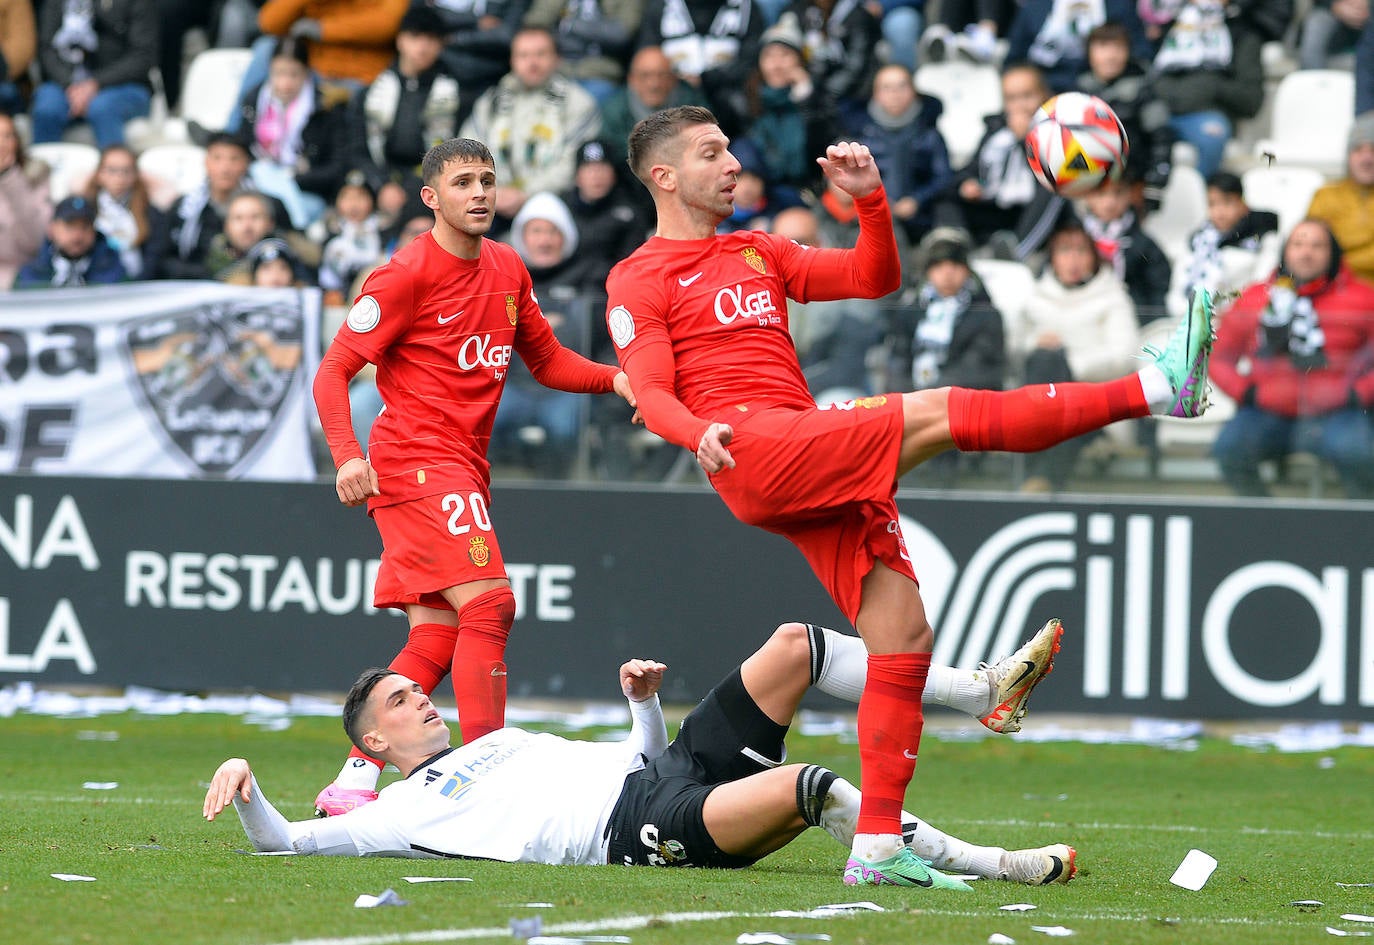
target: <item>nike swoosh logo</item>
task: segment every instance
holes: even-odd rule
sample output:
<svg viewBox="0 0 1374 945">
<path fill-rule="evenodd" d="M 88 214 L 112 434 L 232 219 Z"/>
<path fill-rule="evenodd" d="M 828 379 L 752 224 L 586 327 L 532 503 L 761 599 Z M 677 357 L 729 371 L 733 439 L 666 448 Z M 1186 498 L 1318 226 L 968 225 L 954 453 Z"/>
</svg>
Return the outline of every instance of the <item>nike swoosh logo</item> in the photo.
<svg viewBox="0 0 1374 945">
<path fill-rule="evenodd" d="M 678 277 L 679 285 L 685 288 L 690 286 L 702 276 L 704 272 L 699 272 L 692 276 L 687 278 Z"/>
<path fill-rule="evenodd" d="M 1054 398 L 1058 395 L 1054 383 L 1050 383 L 1047 395 L 1050 398 Z"/>
<path fill-rule="evenodd" d="M 462 310 L 446 317 L 441 315 L 437 317 L 438 324 L 442 326 L 447 324 L 463 314 Z"/>
<path fill-rule="evenodd" d="M 912 880 L 917 886 L 925 888 L 931 888 L 933 885 L 933 877 L 928 876 L 923 879 L 914 879 Z"/>
<path fill-rule="evenodd" d="M 903 749 L 903 755 L 907 758 L 911 760 L 917 760 L 917 754 L 912 752 L 909 750 Z"/>
<path fill-rule="evenodd" d="M 1022 662 L 1025 667 L 1024 671 L 1012 682 L 1012 688 L 1018 687 L 1022 681 L 1035 672 L 1036 666 L 1034 662 L 1030 660 L 1023 660 Z"/>
</svg>

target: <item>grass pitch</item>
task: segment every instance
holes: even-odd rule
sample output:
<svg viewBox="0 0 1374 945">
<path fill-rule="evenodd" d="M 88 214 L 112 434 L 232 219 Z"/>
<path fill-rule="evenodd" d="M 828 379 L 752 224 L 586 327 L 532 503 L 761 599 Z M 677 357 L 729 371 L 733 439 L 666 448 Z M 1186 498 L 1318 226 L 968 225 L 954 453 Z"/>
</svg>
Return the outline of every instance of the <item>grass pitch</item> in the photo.
<svg viewBox="0 0 1374 945">
<path fill-rule="evenodd" d="M 233 943 L 510 941 L 510 919 L 540 917 L 545 935 L 623 935 L 635 943 L 733 943 L 742 932 L 825 933 L 836 943 L 984 943 L 997 932 L 1023 943 L 1049 940 L 1032 926 L 1072 928 L 1075 943 L 1276 945 L 1330 941 L 1326 928 L 1374 932 L 1374 925 L 1340 919 L 1342 913 L 1374 914 L 1374 889 L 1336 885 L 1374 882 L 1374 754 L 1357 748 L 1293 755 L 1258 752 L 1206 738 L 1194 752 L 1135 746 L 926 740 L 908 808 L 969 841 L 1020 847 L 1067 841 L 1079 849 L 1080 876 L 1067 887 L 1035 888 L 981 881 L 970 894 L 845 887 L 839 881 L 844 853 L 817 830 L 752 869 L 739 872 L 505 865 L 481 862 L 247 856 L 248 844 L 231 810 L 211 825 L 199 818 L 205 782 L 224 757 L 247 756 L 268 795 L 289 818 L 309 817 L 314 794 L 332 775 L 346 748 L 337 721 L 295 718 L 285 731 L 268 731 L 229 716 L 146 717 L 128 714 L 81 720 L 21 715 L 0 721 L 6 761 L 0 791 L 0 925 L 7 941 L 58 943 L 176 942 L 180 945 Z M 857 749 L 835 738 L 792 735 L 790 758 L 826 764 L 857 781 Z M 1221 865 L 1201 892 L 1182 891 L 1167 880 L 1193 846 L 1212 854 Z M 879 903 L 887 912 L 826 919 L 769 917 L 768 913 L 864 899 Z M 355 909 L 354 898 L 390 887 L 410 904 L 399 908 Z M 403 876 L 470 876 L 471 883 L 408 884 Z M 90 875 L 96 882 L 62 882 L 52 873 Z M 114 790 L 83 789 L 85 782 L 119 782 Z M 1035 911 L 1000 911 L 1009 903 L 1034 903 Z M 1310 898 L 1321 907 L 1291 905 Z"/>
</svg>

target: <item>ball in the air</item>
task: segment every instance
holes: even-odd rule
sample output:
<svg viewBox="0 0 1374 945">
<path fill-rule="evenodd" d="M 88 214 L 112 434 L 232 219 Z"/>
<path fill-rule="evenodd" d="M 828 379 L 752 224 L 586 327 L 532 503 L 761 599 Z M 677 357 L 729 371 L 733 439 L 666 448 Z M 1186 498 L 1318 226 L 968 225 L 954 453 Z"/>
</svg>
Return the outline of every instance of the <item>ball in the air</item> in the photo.
<svg viewBox="0 0 1374 945">
<path fill-rule="evenodd" d="M 1129 147 L 1126 132 L 1118 116 L 1102 99 L 1084 93 L 1066 92 L 1053 97 L 1040 106 L 1033 117 L 1025 141 L 1026 158 L 1037 180 L 1051 191 L 1066 197 L 1077 197 L 1091 192 L 1108 179 L 1118 179 L 1124 172 Z"/>
</svg>

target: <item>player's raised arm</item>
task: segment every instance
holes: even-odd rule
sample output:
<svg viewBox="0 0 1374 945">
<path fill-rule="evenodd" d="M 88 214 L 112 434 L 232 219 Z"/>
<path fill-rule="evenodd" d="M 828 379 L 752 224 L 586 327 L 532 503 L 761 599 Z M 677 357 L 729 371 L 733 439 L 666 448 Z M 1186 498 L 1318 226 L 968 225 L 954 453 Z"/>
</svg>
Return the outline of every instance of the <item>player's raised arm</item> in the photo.
<svg viewBox="0 0 1374 945">
<path fill-rule="evenodd" d="M 654 759 L 668 747 L 667 731 L 657 693 L 661 685 L 666 665 L 653 660 L 632 659 L 621 665 L 619 674 L 622 691 L 628 700 L 632 719 L 632 728 L 625 744 L 630 754 L 642 754 L 649 759 Z"/>
</svg>

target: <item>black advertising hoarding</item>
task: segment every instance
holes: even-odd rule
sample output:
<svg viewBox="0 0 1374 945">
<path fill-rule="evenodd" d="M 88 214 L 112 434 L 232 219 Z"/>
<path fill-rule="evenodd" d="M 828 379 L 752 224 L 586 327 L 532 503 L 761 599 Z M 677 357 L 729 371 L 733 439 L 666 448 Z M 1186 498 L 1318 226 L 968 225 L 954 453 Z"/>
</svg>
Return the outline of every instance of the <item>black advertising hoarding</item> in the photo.
<svg viewBox="0 0 1374 945">
<path fill-rule="evenodd" d="M 965 666 L 1005 653 L 1051 615 L 1063 618 L 1068 630 L 1052 681 L 1037 693 L 1036 709 L 1184 717 L 1374 719 L 1374 542 L 1366 506 L 1329 503 L 1294 506 L 1224 501 L 1039 501 L 921 494 L 901 498 L 902 525 L 937 637 L 936 659 Z M 363 665 L 387 662 L 404 640 L 404 619 L 368 607 L 379 542 L 363 512 L 339 507 L 328 484 L 6 477 L 0 487 L 0 684 L 29 679 L 39 684 L 145 685 L 176 690 L 343 690 Z M 713 494 L 697 490 L 528 488 L 496 488 L 491 511 L 520 607 L 508 657 L 512 695 L 613 698 L 616 666 L 627 656 L 655 657 L 671 665 L 667 699 L 690 703 L 785 619 L 843 625 L 796 552 L 783 539 L 736 523 Z"/>
</svg>

